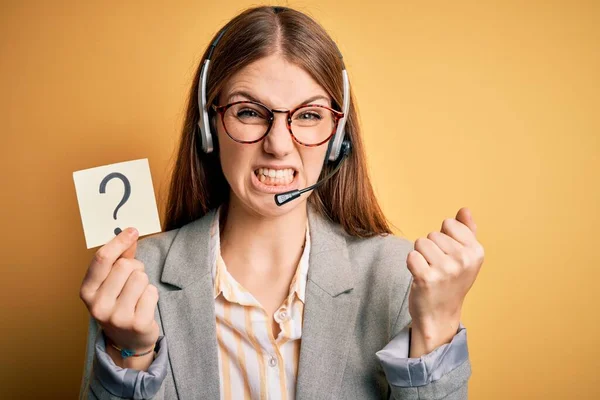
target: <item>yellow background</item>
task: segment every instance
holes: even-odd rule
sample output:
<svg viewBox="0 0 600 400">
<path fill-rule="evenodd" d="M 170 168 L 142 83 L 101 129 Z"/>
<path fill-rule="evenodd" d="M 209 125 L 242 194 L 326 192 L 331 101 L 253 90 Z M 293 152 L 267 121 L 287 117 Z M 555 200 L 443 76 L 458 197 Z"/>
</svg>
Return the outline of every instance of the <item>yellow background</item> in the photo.
<svg viewBox="0 0 600 400">
<path fill-rule="evenodd" d="M 471 399 L 600 399 L 598 383 L 600 323 L 600 262 L 598 244 L 600 89 L 600 6 L 594 1 L 397 2 L 318 0 L 286 3 L 314 16 L 331 34 L 344 55 L 363 124 L 371 177 L 386 214 L 411 241 L 436 229 L 463 206 L 471 207 L 487 259 L 464 305 L 463 321 L 466 326 L 473 371 L 469 389 Z M 183 116 L 184 102 L 194 70 L 210 37 L 232 16 L 254 3 L 243 1 L 182 1 L 171 3 L 149 0 L 137 2 L 24 1 L 2 2 L 0 13 L 0 78 L 2 295 L 0 357 L 2 398 L 76 398 L 83 365 L 88 313 L 77 294 L 93 250 L 86 250 L 72 177 L 74 170 L 148 157 L 161 213 L 165 203 L 168 175 Z"/>
</svg>

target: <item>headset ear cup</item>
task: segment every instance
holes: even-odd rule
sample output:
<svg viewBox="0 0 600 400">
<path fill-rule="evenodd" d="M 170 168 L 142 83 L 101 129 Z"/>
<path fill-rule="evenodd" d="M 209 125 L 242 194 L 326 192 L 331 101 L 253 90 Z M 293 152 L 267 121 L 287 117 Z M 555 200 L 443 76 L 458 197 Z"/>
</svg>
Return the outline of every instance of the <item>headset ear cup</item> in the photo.
<svg viewBox="0 0 600 400">
<path fill-rule="evenodd" d="M 349 156 L 352 150 L 352 146 L 350 140 L 348 139 L 344 139 L 341 146 L 341 152 L 340 157 L 342 157 L 344 158 Z"/>
<path fill-rule="evenodd" d="M 328 165 L 329 164 L 333 164 L 336 162 L 328 160 L 331 153 L 333 141 L 333 139 L 332 139 L 330 140 L 329 140 L 327 149 L 324 161 L 324 166 Z"/>
<path fill-rule="evenodd" d="M 350 141 L 346 136 L 344 131 L 343 137 L 345 137 L 340 144 L 340 148 L 338 152 L 338 157 L 332 161 L 328 159 L 332 151 L 333 144 L 334 140 L 329 141 L 327 150 L 325 158 L 325 165 L 330 164 L 335 165 L 345 157 L 349 155 L 351 151 L 351 145 Z"/>
</svg>

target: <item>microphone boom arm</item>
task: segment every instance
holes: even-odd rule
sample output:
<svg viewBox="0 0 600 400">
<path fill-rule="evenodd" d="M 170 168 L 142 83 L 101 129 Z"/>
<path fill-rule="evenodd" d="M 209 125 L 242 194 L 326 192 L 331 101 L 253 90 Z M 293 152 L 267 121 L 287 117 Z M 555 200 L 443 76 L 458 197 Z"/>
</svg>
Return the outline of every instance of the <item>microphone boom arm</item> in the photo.
<svg viewBox="0 0 600 400">
<path fill-rule="evenodd" d="M 332 172 L 330 173 L 324 178 L 313 185 L 307 187 L 303 189 L 299 190 L 298 189 L 282 193 L 277 194 L 274 196 L 276 204 L 279 206 L 281 206 L 299 197 L 303 193 L 317 188 L 335 174 L 341 166 L 345 158 L 349 155 L 351 146 L 349 141 L 344 141 L 342 144 L 342 155 L 336 165 Z"/>
</svg>

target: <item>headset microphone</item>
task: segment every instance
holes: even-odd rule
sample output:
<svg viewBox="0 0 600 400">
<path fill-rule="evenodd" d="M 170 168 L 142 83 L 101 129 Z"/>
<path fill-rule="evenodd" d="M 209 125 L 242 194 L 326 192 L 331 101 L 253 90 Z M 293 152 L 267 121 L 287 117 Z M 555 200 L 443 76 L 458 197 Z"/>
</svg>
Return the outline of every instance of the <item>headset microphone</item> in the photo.
<svg viewBox="0 0 600 400">
<path fill-rule="evenodd" d="M 341 154 L 332 172 L 328 174 L 325 178 L 310 186 L 300 190 L 294 190 L 277 194 L 274 196 L 275 202 L 278 206 L 281 206 L 301 196 L 301 194 L 316 188 L 332 177 L 338 170 L 342 164 L 342 163 L 350 153 L 351 149 L 351 145 L 349 140 L 343 140 L 341 147 Z"/>
</svg>

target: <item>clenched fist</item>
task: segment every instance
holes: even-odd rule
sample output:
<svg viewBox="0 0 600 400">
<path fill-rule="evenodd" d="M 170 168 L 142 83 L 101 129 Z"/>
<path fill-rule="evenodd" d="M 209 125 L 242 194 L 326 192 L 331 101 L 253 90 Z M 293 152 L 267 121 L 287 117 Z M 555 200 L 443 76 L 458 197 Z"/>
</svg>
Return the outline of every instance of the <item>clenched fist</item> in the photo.
<svg viewBox="0 0 600 400">
<path fill-rule="evenodd" d="M 440 232 L 432 232 L 425 238 L 418 238 L 415 242 L 414 251 L 410 252 L 407 259 L 407 266 L 414 278 L 409 295 L 409 312 L 413 320 L 413 325 L 417 331 L 423 333 L 427 336 L 435 337 L 438 330 L 446 330 L 445 336 L 449 333 L 451 337 L 458 327 L 463 303 L 468 291 L 472 286 L 478 274 L 484 260 L 484 248 L 478 241 L 476 237 L 477 228 L 469 209 L 464 207 L 459 210 L 455 219 L 448 218 L 444 220 Z"/>
</svg>

